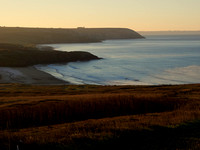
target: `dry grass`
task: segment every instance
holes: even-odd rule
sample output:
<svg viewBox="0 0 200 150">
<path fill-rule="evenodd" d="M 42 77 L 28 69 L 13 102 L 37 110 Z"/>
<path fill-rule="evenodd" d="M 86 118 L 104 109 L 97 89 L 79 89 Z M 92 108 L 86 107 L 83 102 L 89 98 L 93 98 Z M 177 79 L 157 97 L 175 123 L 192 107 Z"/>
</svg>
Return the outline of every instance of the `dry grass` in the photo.
<svg viewBox="0 0 200 150">
<path fill-rule="evenodd" d="M 172 98 L 161 97 L 155 96 L 137 96 L 129 94 L 99 94 L 97 95 L 92 95 L 70 96 L 64 96 L 60 99 L 59 97 L 54 97 L 51 100 L 50 97 L 45 98 L 35 101 L 30 102 L 27 100 L 23 103 L 13 104 L 6 107 L 2 107 L 0 111 L 0 116 L 2 116 L 0 120 L 0 127 L 5 129 L 6 127 L 13 128 L 21 128 L 33 126 L 49 125 L 68 122 L 90 119 L 109 117 L 116 116 L 138 114 L 154 112 L 160 112 L 173 110 L 178 108 L 187 102 L 183 100 L 179 100 Z"/>
<path fill-rule="evenodd" d="M 90 86 L 31 86 L 27 89 L 27 85 L 8 85 L 0 87 L 0 91 L 4 92 L 4 96 L 1 97 L 0 101 L 2 102 L 0 106 L 1 117 L 10 121 L 6 126 L 10 128 L 0 132 L 0 145 L 6 149 L 10 146 L 14 149 L 20 140 L 24 141 L 22 145 L 28 149 L 94 149 L 108 149 L 112 148 L 119 149 L 181 149 L 198 149 L 200 145 L 200 138 L 199 121 L 193 122 L 190 121 L 200 120 L 200 85 L 194 85 L 166 86 L 116 86 L 112 87 Z M 28 127 L 30 128 L 15 129 L 11 127 Z M 48 126 L 32 127 L 31 126 L 46 125 Z M 97 93 L 88 94 L 88 92 L 94 91 Z M 40 87 L 45 90 L 40 91 Z M 5 127 L 5 123 L 2 127 Z"/>
</svg>

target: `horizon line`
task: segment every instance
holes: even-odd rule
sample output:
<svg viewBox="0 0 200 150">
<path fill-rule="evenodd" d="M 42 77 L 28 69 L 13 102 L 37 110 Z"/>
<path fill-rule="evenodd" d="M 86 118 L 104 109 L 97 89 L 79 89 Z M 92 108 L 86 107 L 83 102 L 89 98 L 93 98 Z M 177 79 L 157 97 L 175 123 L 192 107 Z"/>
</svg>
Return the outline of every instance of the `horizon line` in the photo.
<svg viewBox="0 0 200 150">
<path fill-rule="evenodd" d="M 25 26 L 27 27 L 23 26 L 0 26 L 0 28 L 5 28 L 3 27 L 8 28 L 38 28 L 53 29 L 73 29 L 84 28 L 88 29 L 86 28 L 125 28 L 133 30 L 139 32 L 200 32 L 200 28 L 199 30 L 137 30 L 127 27 L 86 27 L 82 26 L 74 27 L 29 27 Z"/>
</svg>

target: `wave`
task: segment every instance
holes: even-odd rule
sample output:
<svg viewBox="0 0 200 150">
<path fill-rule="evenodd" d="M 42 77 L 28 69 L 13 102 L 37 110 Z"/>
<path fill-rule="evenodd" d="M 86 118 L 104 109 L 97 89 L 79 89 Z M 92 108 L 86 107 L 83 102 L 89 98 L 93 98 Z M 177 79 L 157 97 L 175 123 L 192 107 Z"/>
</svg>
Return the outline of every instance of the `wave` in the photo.
<svg viewBox="0 0 200 150">
<path fill-rule="evenodd" d="M 100 57 L 105 58 L 97 61 L 85 62 L 77 62 L 69 63 L 66 65 L 50 65 L 39 67 L 41 71 L 42 70 L 53 75 L 58 78 L 75 84 L 89 84 L 112 85 L 144 85 L 172 84 L 200 83 L 200 63 L 199 59 L 200 55 L 200 43 L 198 39 L 194 40 L 178 40 L 172 39 L 171 41 L 162 39 L 161 41 L 159 36 L 158 38 L 152 41 L 151 39 L 135 40 L 128 40 L 106 41 L 102 43 L 82 44 L 65 44 L 49 45 L 54 46 L 63 51 L 87 51 Z"/>
<path fill-rule="evenodd" d="M 179 67 L 171 69 L 164 70 L 162 73 L 154 75 L 151 75 L 151 77 L 144 80 L 148 80 L 153 84 L 179 84 L 200 83 L 200 66 L 192 65 L 191 66 L 181 67 Z"/>
</svg>

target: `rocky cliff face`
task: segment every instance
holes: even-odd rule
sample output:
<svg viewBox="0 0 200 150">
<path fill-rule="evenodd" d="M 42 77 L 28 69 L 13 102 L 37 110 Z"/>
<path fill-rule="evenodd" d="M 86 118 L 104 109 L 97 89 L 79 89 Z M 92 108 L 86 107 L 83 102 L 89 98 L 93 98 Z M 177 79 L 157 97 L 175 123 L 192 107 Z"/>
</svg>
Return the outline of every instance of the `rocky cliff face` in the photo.
<svg viewBox="0 0 200 150">
<path fill-rule="evenodd" d="M 125 28 L 80 28 L 72 29 L 52 28 L 27 28 L 7 27 L 0 27 L 0 43 L 31 44 L 40 44 L 61 43 L 84 43 L 97 42 L 101 42 L 102 40 L 121 39 L 130 39 L 145 38 L 133 30 L 132 30 Z"/>
</svg>

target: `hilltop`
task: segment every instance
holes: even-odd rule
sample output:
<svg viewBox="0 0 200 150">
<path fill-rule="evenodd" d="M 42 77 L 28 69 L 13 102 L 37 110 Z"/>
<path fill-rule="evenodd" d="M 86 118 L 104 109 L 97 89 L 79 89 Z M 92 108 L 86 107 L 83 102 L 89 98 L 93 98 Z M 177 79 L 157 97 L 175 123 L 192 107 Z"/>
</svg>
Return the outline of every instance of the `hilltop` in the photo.
<svg viewBox="0 0 200 150">
<path fill-rule="evenodd" d="M 42 44 L 63 43 L 85 43 L 96 42 L 100 42 L 104 40 L 119 39 L 130 39 L 145 38 L 142 36 L 138 33 L 130 29 L 124 28 L 84 28 L 82 27 L 69 29 L 65 28 L 31 28 L 11 27 L 0 27 L 0 42 L 3 43 L 7 43 L 28 44 Z"/>
</svg>

